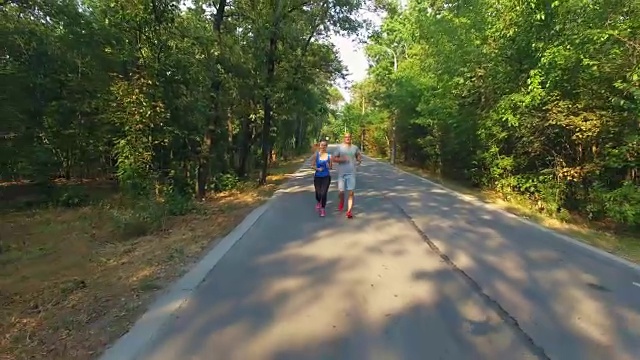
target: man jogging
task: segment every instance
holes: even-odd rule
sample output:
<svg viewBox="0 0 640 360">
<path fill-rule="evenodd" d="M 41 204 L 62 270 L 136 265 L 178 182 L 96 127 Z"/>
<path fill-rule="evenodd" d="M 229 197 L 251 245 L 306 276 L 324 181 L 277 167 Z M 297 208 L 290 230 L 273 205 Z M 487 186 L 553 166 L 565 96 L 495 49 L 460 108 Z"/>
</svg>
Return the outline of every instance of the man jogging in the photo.
<svg viewBox="0 0 640 360">
<path fill-rule="evenodd" d="M 354 200 L 354 193 L 356 182 L 355 171 L 356 173 L 356 163 L 359 165 L 362 159 L 360 151 L 357 146 L 353 145 L 351 142 L 351 136 L 348 132 L 344 137 L 344 143 L 340 145 L 334 153 L 333 160 L 337 164 L 338 176 L 339 202 L 339 211 L 343 211 L 344 207 L 344 196 L 345 188 L 349 194 L 348 196 L 347 211 L 346 215 L 348 219 L 353 217 L 352 212 Z"/>
</svg>

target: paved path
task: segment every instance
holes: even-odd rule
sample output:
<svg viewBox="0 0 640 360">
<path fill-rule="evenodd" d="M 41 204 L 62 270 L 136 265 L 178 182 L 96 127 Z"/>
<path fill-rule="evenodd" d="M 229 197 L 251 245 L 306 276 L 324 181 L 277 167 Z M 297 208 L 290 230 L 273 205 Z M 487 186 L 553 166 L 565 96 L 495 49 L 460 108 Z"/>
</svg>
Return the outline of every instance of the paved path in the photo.
<svg viewBox="0 0 640 360">
<path fill-rule="evenodd" d="M 335 211 L 336 187 L 332 184 L 328 216 L 320 219 L 315 212 L 309 172 L 289 183 L 284 192 L 218 263 L 195 292 L 193 298 L 180 309 L 139 360 L 205 359 L 210 360 L 334 359 L 339 360 L 452 359 L 518 359 L 625 360 L 640 359 L 640 292 L 638 271 L 598 255 L 496 211 L 461 200 L 450 193 L 410 175 L 400 173 L 387 165 L 367 159 L 359 169 L 355 217 L 351 221 Z"/>
</svg>

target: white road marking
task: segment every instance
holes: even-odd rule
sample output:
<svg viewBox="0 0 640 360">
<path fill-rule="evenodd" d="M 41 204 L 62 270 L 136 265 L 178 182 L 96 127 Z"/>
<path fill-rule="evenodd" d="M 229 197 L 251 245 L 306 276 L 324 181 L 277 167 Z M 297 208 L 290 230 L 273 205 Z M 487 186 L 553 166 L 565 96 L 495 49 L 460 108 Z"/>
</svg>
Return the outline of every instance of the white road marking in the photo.
<svg viewBox="0 0 640 360">
<path fill-rule="evenodd" d="M 636 287 L 640 287 L 640 283 L 634 282 L 633 281 L 633 285 L 638 286 Z"/>
</svg>

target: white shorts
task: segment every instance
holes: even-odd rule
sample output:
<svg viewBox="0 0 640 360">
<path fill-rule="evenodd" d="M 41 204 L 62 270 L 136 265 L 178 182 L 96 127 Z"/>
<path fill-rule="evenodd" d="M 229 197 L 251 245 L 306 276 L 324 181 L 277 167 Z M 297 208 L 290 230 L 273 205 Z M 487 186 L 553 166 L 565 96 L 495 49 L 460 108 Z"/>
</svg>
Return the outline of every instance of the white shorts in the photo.
<svg viewBox="0 0 640 360">
<path fill-rule="evenodd" d="M 356 179 L 355 174 L 341 174 L 343 175 L 338 175 L 338 188 L 340 192 L 341 192 L 345 191 L 345 187 L 347 191 L 351 191 L 355 190 L 356 183 Z"/>
</svg>

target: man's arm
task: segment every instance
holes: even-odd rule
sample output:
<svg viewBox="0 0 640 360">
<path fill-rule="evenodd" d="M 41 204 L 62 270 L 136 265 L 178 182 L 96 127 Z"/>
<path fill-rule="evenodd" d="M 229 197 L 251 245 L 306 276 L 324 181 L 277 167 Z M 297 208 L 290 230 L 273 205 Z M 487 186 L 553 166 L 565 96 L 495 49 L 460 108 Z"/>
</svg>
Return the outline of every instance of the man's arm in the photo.
<svg viewBox="0 0 640 360">
<path fill-rule="evenodd" d="M 341 160 L 341 156 L 340 149 L 339 147 L 336 151 L 335 149 L 333 156 L 332 155 L 333 161 L 334 159 L 336 163 L 340 163 L 344 161 Z"/>
</svg>

